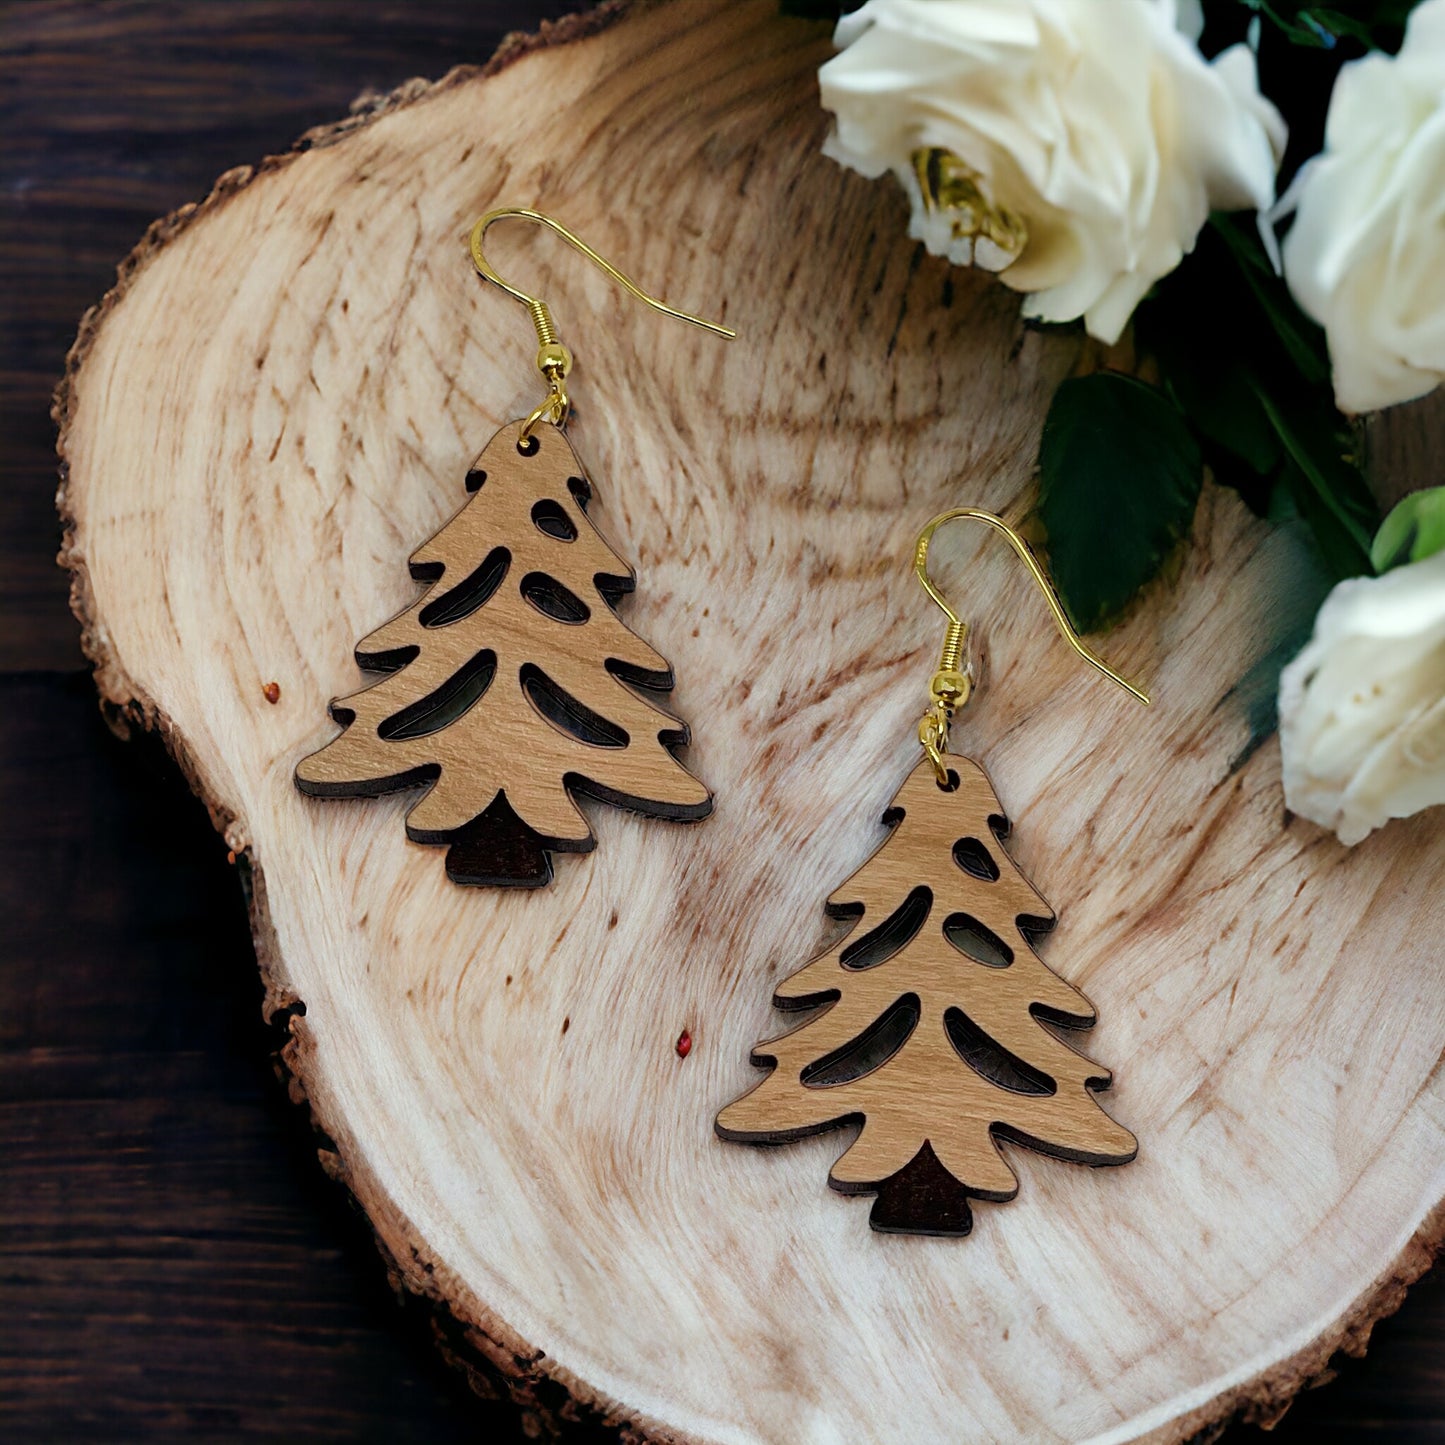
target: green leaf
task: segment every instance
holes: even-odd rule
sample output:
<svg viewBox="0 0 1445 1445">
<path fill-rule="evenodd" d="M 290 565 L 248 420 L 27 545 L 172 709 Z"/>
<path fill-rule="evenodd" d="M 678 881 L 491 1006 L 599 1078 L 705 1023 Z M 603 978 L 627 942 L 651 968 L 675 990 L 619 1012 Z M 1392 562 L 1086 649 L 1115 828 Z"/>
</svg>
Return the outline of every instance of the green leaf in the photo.
<svg viewBox="0 0 1445 1445">
<path fill-rule="evenodd" d="M 1342 40 L 1354 41 L 1361 49 L 1382 48 L 1393 52 L 1397 48 L 1409 11 L 1417 0 L 1358 0 L 1351 8 L 1356 14 L 1336 7 L 1293 3 L 1272 3 L 1268 0 L 1241 0 L 1244 8 L 1269 20 L 1290 43 L 1308 48 L 1331 50 Z"/>
<path fill-rule="evenodd" d="M 1357 469 L 1343 455 L 1338 446 L 1330 446 L 1329 428 L 1325 429 L 1324 444 L 1316 437 L 1295 428 L 1272 398 L 1261 391 L 1259 398 L 1307 491 L 1294 487 L 1296 501 L 1306 519 L 1316 526 L 1315 515 L 1322 512 L 1355 549 L 1354 574 L 1367 570 L 1364 564 L 1369 555 L 1371 531 L 1377 513 L 1370 493 Z"/>
<path fill-rule="evenodd" d="M 1044 428 L 1039 460 L 1041 479 L 1039 513 L 1048 534 L 1052 578 L 1076 627 L 1091 631 L 1120 611 L 1157 572 L 1166 555 L 1190 528 L 1201 486 L 1202 465 L 1199 447 L 1179 411 L 1161 391 L 1120 373 L 1104 372 L 1065 381 L 1056 392 Z"/>
<path fill-rule="evenodd" d="M 1369 545 L 1381 518 L 1355 457 L 1356 438 L 1334 405 L 1324 333 L 1303 314 L 1269 264 L 1256 230 L 1238 218 L 1216 216 L 1200 237 L 1196 252 L 1138 309 L 1136 334 L 1143 350 L 1158 361 L 1163 382 L 1201 441 L 1205 461 L 1218 481 L 1237 490 L 1256 514 L 1264 515 L 1283 498 L 1307 526 L 1324 561 L 1338 580 L 1371 572 Z"/>
<path fill-rule="evenodd" d="M 1338 581 L 1369 574 L 1368 554 L 1361 549 L 1358 536 L 1338 520 L 1332 510 L 1320 501 L 1319 492 L 1303 469 L 1288 457 L 1277 474 L 1269 503 L 1269 512 L 1272 519 L 1288 513 L 1300 518 L 1313 539 L 1320 562 Z"/>
<path fill-rule="evenodd" d="M 1375 536 L 1370 555 L 1376 571 L 1382 573 L 1393 567 L 1422 560 L 1445 549 L 1445 485 L 1412 493 L 1391 510 Z"/>
<path fill-rule="evenodd" d="M 1168 349 L 1155 345 L 1169 393 L 1204 440 L 1224 450 L 1256 476 L 1270 474 L 1280 465 L 1282 454 L 1281 442 L 1260 400 L 1251 369 L 1244 364 L 1226 365 L 1198 364 L 1190 354 L 1189 336 L 1177 333 L 1169 339 Z"/>
<path fill-rule="evenodd" d="M 1298 308 L 1282 279 L 1274 273 L 1256 229 L 1246 230 L 1234 217 L 1214 213 L 1210 225 L 1223 241 L 1239 272 L 1290 358 L 1308 384 L 1323 387 L 1329 385 L 1330 369 L 1323 331 Z"/>
</svg>

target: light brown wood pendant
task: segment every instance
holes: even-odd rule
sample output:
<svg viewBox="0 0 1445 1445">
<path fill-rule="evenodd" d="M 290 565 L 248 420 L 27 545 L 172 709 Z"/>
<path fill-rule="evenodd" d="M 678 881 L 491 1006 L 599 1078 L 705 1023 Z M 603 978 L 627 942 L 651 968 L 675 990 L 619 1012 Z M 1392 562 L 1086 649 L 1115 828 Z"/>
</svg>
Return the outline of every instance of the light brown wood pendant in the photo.
<svg viewBox="0 0 1445 1445">
<path fill-rule="evenodd" d="M 1008 822 L 983 770 L 969 759 L 948 755 L 951 789 L 942 788 L 927 757 L 914 769 L 883 819 L 894 828 L 877 852 L 827 902 L 828 913 L 863 925 L 781 984 L 773 1002 L 782 1009 L 825 1008 L 798 1028 L 754 1048 L 753 1062 L 773 1069 L 753 1090 L 723 1110 L 715 1126 L 723 1139 L 759 1143 L 786 1143 L 852 1121 L 863 1125 L 856 1140 L 833 1165 L 829 1182 L 843 1193 L 877 1192 L 870 1223 L 882 1232 L 964 1236 L 972 1228 L 971 1198 L 1004 1202 L 1016 1194 L 1019 1182 L 997 1147 L 1000 1140 L 1090 1166 L 1124 1164 L 1136 1156 L 1136 1139 L 1103 1111 L 1093 1093 L 1108 1086 L 1111 1075 L 1063 1041 L 1055 1031 L 1087 1029 L 1096 1019 L 1088 1000 L 1043 963 L 1032 946 L 1056 922 L 1052 911 L 1004 851 Z"/>
<path fill-rule="evenodd" d="M 580 795 L 674 822 L 701 819 L 712 810 L 711 794 L 673 755 L 688 739 L 688 727 L 638 690 L 662 694 L 674 685 L 669 663 L 619 621 L 613 605 L 634 586 L 634 574 L 601 537 L 585 513 L 591 490 L 563 432 L 544 423 L 526 440 L 520 420 L 498 431 L 467 474 L 467 505 L 409 559 L 412 576 L 432 586 L 407 609 L 356 646 L 360 667 L 389 675 L 330 707 L 343 732 L 295 768 L 297 788 L 315 797 L 367 797 L 422 785 L 428 790 L 407 815 L 407 836 L 420 843 L 448 845 L 446 872 L 458 884 L 536 887 L 551 881 L 551 852 L 589 850 L 595 838 L 575 799 Z"/>
</svg>

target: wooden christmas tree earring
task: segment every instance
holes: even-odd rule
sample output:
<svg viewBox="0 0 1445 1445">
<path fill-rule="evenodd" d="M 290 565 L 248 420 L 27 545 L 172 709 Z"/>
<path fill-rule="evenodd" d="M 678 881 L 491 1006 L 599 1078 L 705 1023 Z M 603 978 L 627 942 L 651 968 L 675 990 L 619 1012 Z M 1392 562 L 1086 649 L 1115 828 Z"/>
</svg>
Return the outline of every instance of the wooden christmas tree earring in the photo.
<svg viewBox="0 0 1445 1445">
<path fill-rule="evenodd" d="M 1080 656 L 1145 704 L 1149 699 L 1088 651 L 1071 627 L 1047 577 L 1021 537 L 999 517 L 972 507 L 937 516 L 921 533 L 915 551 L 915 575 L 949 620 L 941 661 L 918 732 L 923 755 L 883 817 L 892 830 L 871 858 L 826 903 L 831 916 L 860 920 L 861 925 L 778 986 L 773 1000 L 780 1009 L 822 1009 L 790 1033 L 757 1045 L 751 1059 L 772 1072 L 718 1115 L 716 1131 L 725 1140 L 778 1145 L 848 1123 L 862 1123 L 858 1137 L 833 1165 L 828 1182 L 843 1193 L 876 1193 L 870 1223 L 883 1232 L 962 1236 L 972 1229 L 971 1198 L 1005 1202 L 1017 1193 L 1018 1181 L 996 1145 L 1001 1140 L 1066 1160 L 1098 1166 L 1127 1163 L 1136 1155 L 1136 1139 L 1106 1114 L 1093 1094 L 1109 1085 L 1110 1074 L 1065 1043 L 1054 1030 L 1088 1028 L 1097 1017 L 1087 999 L 1040 960 L 1033 947 L 1055 916 L 1003 849 L 1010 825 L 981 766 L 948 750 L 950 723 L 974 690 L 973 670 L 963 661 L 967 628 L 927 575 L 928 547 L 937 528 L 958 518 L 984 522 L 1008 540 L 1042 591 L 1060 631 Z"/>
<path fill-rule="evenodd" d="M 506 425 L 489 441 L 465 476 L 470 498 L 447 524 L 409 558 L 411 574 L 429 586 L 407 609 L 357 645 L 355 656 L 362 669 L 387 674 L 373 685 L 330 704 L 342 733 L 298 765 L 294 777 L 301 792 L 318 797 L 369 797 L 418 786 L 428 789 L 407 815 L 406 832 L 414 842 L 447 845 L 446 873 L 459 884 L 536 887 L 552 880 L 551 852 L 590 850 L 596 840 L 574 799 L 578 794 L 669 821 L 696 821 L 711 813 L 712 795 L 674 756 L 688 740 L 688 727 L 652 700 L 674 685 L 669 663 L 619 621 L 614 606 L 634 585 L 634 573 L 603 539 L 586 516 L 591 487 L 563 431 L 570 405 L 565 385 L 573 357 L 559 340 L 547 305 L 502 281 L 483 254 L 487 229 L 501 218 L 527 219 L 557 233 L 634 296 L 655 309 L 728 338 L 733 331 L 652 298 L 553 218 L 526 208 L 502 208 L 481 217 L 471 230 L 470 249 L 477 272 L 527 307 L 538 336 L 537 364 L 548 394 L 530 415 Z"/>
</svg>

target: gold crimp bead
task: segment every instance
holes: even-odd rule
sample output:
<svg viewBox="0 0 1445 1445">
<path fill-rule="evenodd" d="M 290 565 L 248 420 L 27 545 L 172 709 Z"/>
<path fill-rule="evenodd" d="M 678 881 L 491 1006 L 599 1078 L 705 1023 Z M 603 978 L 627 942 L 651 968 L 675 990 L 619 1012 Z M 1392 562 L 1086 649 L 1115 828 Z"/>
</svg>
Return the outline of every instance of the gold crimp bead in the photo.
<svg viewBox="0 0 1445 1445">
<path fill-rule="evenodd" d="M 538 370 L 550 380 L 562 380 L 570 373 L 573 359 L 569 349 L 557 340 L 542 345 L 538 350 L 536 362 Z"/>
<path fill-rule="evenodd" d="M 930 696 L 950 714 L 967 704 L 971 689 L 971 680 L 965 672 L 951 669 L 943 669 L 934 674 L 930 686 Z"/>
</svg>

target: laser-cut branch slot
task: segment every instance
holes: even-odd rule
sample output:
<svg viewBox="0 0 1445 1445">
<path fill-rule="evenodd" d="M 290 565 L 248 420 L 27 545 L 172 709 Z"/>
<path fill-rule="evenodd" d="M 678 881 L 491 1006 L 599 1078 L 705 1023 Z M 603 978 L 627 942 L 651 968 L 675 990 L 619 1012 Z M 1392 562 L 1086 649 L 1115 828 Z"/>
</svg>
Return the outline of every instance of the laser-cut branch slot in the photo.
<svg viewBox="0 0 1445 1445">
<path fill-rule="evenodd" d="M 578 535 L 577 527 L 560 503 L 551 498 L 545 498 L 538 501 L 531 509 L 532 521 L 540 532 L 557 540 L 568 542 L 575 541 Z"/>
<path fill-rule="evenodd" d="M 377 728 L 377 736 L 389 742 L 417 739 L 440 731 L 456 722 L 484 696 L 495 676 L 497 661 L 495 652 L 484 648 L 436 690 L 382 721 Z"/>
<path fill-rule="evenodd" d="M 505 578 L 512 557 L 508 549 L 499 546 L 493 549 L 473 571 L 459 583 L 422 607 L 417 619 L 424 628 L 437 628 L 451 625 L 468 617 L 490 600 Z"/>
<path fill-rule="evenodd" d="M 999 866 L 987 848 L 978 838 L 970 836 L 958 839 L 953 848 L 953 859 L 964 872 L 981 881 L 996 882 L 1000 876 Z"/>
<path fill-rule="evenodd" d="M 621 727 L 595 712 L 569 693 L 535 665 L 528 663 L 522 668 L 520 678 L 523 691 L 542 717 L 560 730 L 591 746 L 618 749 L 628 747 L 630 740 L 628 733 Z"/>
<path fill-rule="evenodd" d="M 835 1087 L 855 1082 L 882 1067 L 905 1045 L 918 1025 L 921 1011 L 918 995 L 910 993 L 901 997 L 873 1023 L 852 1040 L 804 1068 L 800 1080 L 806 1087 L 814 1089 Z"/>
<path fill-rule="evenodd" d="M 956 1052 L 974 1071 L 989 1082 L 1012 1093 L 1037 1096 L 1051 1096 L 1057 1093 L 1057 1084 L 1048 1074 L 1013 1053 L 995 1040 L 957 1007 L 951 1007 L 944 1014 L 945 1030 Z"/>
<path fill-rule="evenodd" d="M 1009 967 L 1014 961 L 1013 950 L 974 915 L 956 911 L 947 917 L 942 924 L 943 934 L 953 946 L 970 958 L 986 967 L 1000 969 Z"/>
<path fill-rule="evenodd" d="M 574 625 L 586 623 L 590 618 L 591 612 L 586 603 L 554 578 L 543 572 L 532 572 L 525 576 L 520 585 L 522 595 L 526 601 L 544 615 L 556 621 Z"/>
<path fill-rule="evenodd" d="M 853 970 L 863 970 L 878 966 L 910 944 L 925 924 L 933 906 L 933 892 L 926 885 L 920 885 L 911 891 L 900 906 L 874 929 L 847 945 L 841 952 L 839 961 L 843 967 Z"/>
</svg>

